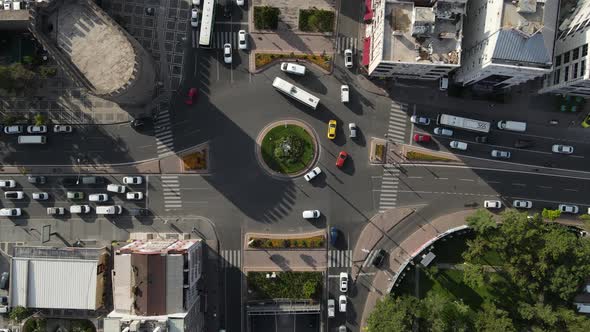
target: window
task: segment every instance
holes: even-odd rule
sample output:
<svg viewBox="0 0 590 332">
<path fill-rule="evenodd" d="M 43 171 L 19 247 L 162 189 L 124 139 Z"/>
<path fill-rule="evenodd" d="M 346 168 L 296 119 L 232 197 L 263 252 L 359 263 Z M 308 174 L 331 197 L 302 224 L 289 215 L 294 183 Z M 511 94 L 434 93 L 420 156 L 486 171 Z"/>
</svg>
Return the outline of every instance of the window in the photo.
<svg viewBox="0 0 590 332">
<path fill-rule="evenodd" d="M 585 60 L 582 60 L 580 63 L 580 75 L 581 77 L 585 77 L 586 75 L 585 76 L 586 72 L 585 74 L 586 69 L 585 66 L 586 68 Z"/>
<path fill-rule="evenodd" d="M 578 77 L 578 63 L 575 63 L 574 66 L 573 73 L 573 77 L 574 79 Z"/>
<path fill-rule="evenodd" d="M 561 54 L 555 57 L 555 66 L 557 67 L 561 65 Z"/>
<path fill-rule="evenodd" d="M 560 74 L 561 70 L 559 69 L 557 69 L 554 74 L 553 84 L 555 84 L 555 85 L 559 83 L 560 79 Z"/>
<path fill-rule="evenodd" d="M 568 51 L 569 52 L 565 52 L 564 55 L 563 63 L 565 64 L 569 62 L 570 60 L 570 52 Z"/>
<path fill-rule="evenodd" d="M 577 60 L 579 57 L 579 48 L 577 48 L 573 50 L 572 53 L 572 60 Z"/>
<path fill-rule="evenodd" d="M 586 44 L 582 46 L 582 55 L 583 57 L 587 56 L 588 52 L 588 44 Z"/>
<path fill-rule="evenodd" d="M 564 73 L 564 82 L 567 82 L 569 79 L 569 66 L 567 66 L 566 68 L 565 66 Z"/>
</svg>

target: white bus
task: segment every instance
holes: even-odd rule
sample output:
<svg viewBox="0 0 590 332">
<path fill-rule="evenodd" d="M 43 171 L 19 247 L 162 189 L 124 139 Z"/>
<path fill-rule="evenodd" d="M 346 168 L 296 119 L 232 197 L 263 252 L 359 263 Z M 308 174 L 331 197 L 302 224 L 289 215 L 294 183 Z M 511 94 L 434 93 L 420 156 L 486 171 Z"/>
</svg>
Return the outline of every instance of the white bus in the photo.
<svg viewBox="0 0 590 332">
<path fill-rule="evenodd" d="M 203 47 L 210 47 L 211 43 L 211 36 L 212 36 L 215 11 L 215 0 L 204 0 L 203 8 L 201 16 L 201 22 L 199 40 L 199 45 Z"/>
<path fill-rule="evenodd" d="M 438 114 L 437 119 L 437 124 L 446 126 L 458 128 L 466 130 L 480 132 L 485 133 L 489 133 L 490 129 L 490 123 L 488 122 L 466 118 L 445 114 Z"/>
<path fill-rule="evenodd" d="M 31 136 L 18 136 L 18 144 L 45 144 L 46 142 L 46 136 L 40 135 L 33 135 Z"/>
<path fill-rule="evenodd" d="M 276 77 L 273 82 L 273 87 L 285 94 L 316 110 L 319 103 L 320 99 L 314 96 L 308 92 L 278 77 Z"/>
</svg>

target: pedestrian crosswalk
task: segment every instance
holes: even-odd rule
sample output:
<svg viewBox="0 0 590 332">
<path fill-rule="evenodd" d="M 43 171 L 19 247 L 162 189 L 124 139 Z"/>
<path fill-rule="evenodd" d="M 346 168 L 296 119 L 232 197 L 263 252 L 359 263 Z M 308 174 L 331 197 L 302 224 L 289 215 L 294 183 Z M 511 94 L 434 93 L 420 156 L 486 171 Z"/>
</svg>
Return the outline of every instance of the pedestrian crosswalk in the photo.
<svg viewBox="0 0 590 332">
<path fill-rule="evenodd" d="M 182 207 L 181 190 L 180 192 L 179 176 L 175 175 L 162 175 L 161 178 L 163 188 L 164 200 L 164 205 L 165 211 L 169 211 L 175 209 L 181 209 Z"/>
<path fill-rule="evenodd" d="M 160 158 L 173 154 L 174 146 L 174 139 L 172 131 L 171 126 L 170 114 L 167 107 L 162 107 L 157 114 L 155 120 L 155 130 L 156 146 L 159 159 Z"/>
<path fill-rule="evenodd" d="M 336 41 L 337 46 L 336 49 L 337 53 L 339 54 L 343 53 L 345 49 L 350 49 L 354 52 L 352 53 L 354 54 L 358 48 L 357 46 L 358 38 L 339 36 Z"/>
<path fill-rule="evenodd" d="M 396 142 L 404 143 L 405 139 L 406 127 L 408 118 L 406 113 L 407 109 L 407 104 L 400 103 L 393 101 L 391 105 L 387 136 L 388 140 Z"/>
<path fill-rule="evenodd" d="M 211 48 L 215 48 L 222 49 L 224 44 L 229 43 L 232 45 L 232 49 L 238 49 L 238 33 L 230 31 L 214 31 L 212 35 L 211 42 Z"/>
<path fill-rule="evenodd" d="M 389 209 L 395 208 L 397 201 L 397 193 L 399 182 L 399 178 L 400 170 L 394 165 L 385 164 L 383 167 L 384 170 L 383 173 L 382 181 L 380 193 L 379 208 L 379 213 L 382 213 Z"/>
<path fill-rule="evenodd" d="M 328 250 L 328 267 L 343 267 L 345 268 L 352 267 L 352 250 Z"/>
<path fill-rule="evenodd" d="M 240 250 L 221 250 L 222 256 L 221 268 L 230 268 L 232 267 L 241 268 L 241 254 Z"/>
</svg>

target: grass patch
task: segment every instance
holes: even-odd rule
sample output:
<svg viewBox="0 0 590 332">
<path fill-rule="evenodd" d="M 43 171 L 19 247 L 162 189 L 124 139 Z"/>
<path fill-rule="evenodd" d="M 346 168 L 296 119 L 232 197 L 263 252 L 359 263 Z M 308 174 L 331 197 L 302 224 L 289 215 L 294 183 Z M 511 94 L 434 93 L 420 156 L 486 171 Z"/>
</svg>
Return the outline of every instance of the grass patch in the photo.
<svg viewBox="0 0 590 332">
<path fill-rule="evenodd" d="M 451 162 L 455 161 L 455 160 L 443 157 L 433 155 L 425 153 L 413 151 L 408 151 L 406 154 L 406 158 L 409 160 L 431 161 L 436 161 Z"/>
<path fill-rule="evenodd" d="M 288 54 L 262 53 L 256 53 L 255 58 L 255 68 L 258 69 L 266 65 L 278 60 L 292 60 L 294 59 L 307 61 L 315 64 L 328 72 L 331 68 L 331 63 L 332 57 L 328 55 L 301 54 L 296 54 L 292 53 Z"/>
<path fill-rule="evenodd" d="M 268 249 L 298 248 L 323 248 L 325 243 L 325 237 L 322 235 L 307 238 L 287 239 L 252 238 L 249 239 L 249 247 L 253 248 Z"/>
<path fill-rule="evenodd" d="M 256 29 L 267 30 L 273 30 L 277 29 L 279 20 L 280 10 L 279 8 L 268 6 L 255 6 L 254 9 L 254 21 Z"/>
<path fill-rule="evenodd" d="M 267 272 L 248 272 L 247 277 L 248 290 L 252 299 L 305 299 L 318 301 L 321 298 L 323 277 L 321 272 L 280 272 L 276 273 L 276 278 L 267 278 Z"/>
<path fill-rule="evenodd" d="M 261 145 L 261 150 L 263 159 L 269 168 L 277 172 L 284 174 L 291 174 L 296 173 L 308 167 L 314 156 L 314 144 L 311 136 L 301 127 L 294 125 L 279 125 L 268 132 L 264 138 Z M 302 153 L 295 161 L 288 161 L 277 157 L 275 151 L 278 142 L 280 142 L 283 137 L 288 137 L 289 136 L 293 136 L 298 138 L 303 144 L 302 149 Z"/>
<path fill-rule="evenodd" d="M 335 16 L 333 11 L 323 10 L 315 8 L 310 9 L 303 9 L 299 10 L 299 20 L 298 24 L 299 30 L 307 32 L 332 32 L 334 28 L 334 20 Z"/>
</svg>

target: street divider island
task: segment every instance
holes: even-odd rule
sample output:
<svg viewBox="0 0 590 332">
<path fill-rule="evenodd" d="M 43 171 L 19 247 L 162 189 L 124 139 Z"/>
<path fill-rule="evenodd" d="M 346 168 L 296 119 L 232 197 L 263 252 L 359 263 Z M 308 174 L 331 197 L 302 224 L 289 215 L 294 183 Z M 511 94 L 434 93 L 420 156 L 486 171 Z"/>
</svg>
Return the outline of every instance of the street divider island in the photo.
<svg viewBox="0 0 590 332">
<path fill-rule="evenodd" d="M 302 238 L 256 238 L 252 237 L 248 239 L 248 247 L 255 249 L 282 249 L 287 248 L 287 249 L 310 248 L 321 248 L 325 247 L 326 237 L 323 235 Z"/>
</svg>

